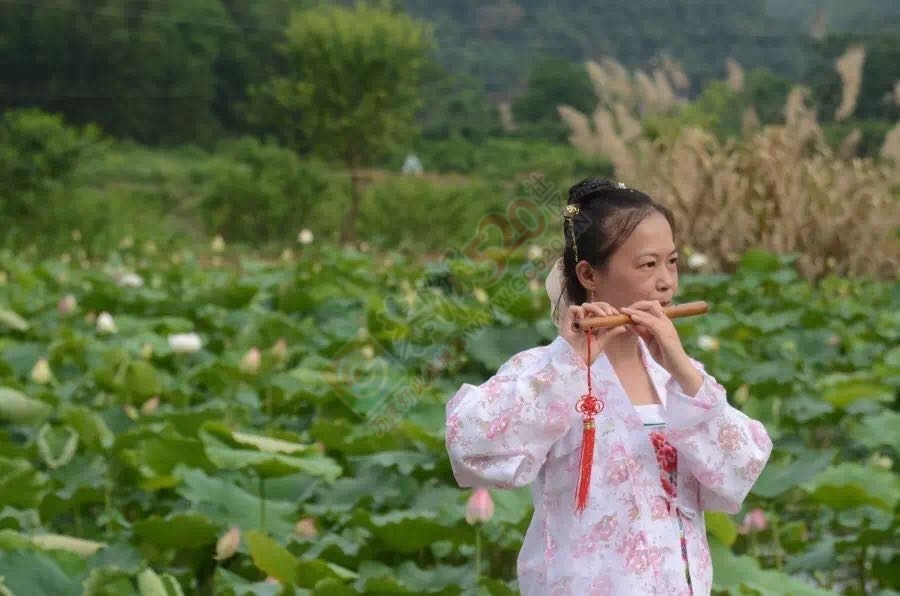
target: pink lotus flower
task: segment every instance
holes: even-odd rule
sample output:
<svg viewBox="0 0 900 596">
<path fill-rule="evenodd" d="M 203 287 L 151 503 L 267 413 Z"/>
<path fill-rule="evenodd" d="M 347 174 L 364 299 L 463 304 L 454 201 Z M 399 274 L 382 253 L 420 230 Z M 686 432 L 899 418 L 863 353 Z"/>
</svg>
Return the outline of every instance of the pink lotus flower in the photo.
<svg viewBox="0 0 900 596">
<path fill-rule="evenodd" d="M 240 368 L 242 372 L 253 375 L 259 371 L 261 363 L 261 352 L 257 347 L 253 347 L 242 357 L 240 364 Z"/>
<path fill-rule="evenodd" d="M 297 522 L 294 529 L 295 534 L 299 537 L 304 538 L 314 538 L 318 533 L 314 519 L 310 517 L 306 517 Z"/>
<path fill-rule="evenodd" d="M 77 301 L 74 295 L 70 294 L 67 294 L 61 298 L 58 303 L 58 310 L 61 315 L 66 316 L 70 315 L 76 310 L 77 306 Z"/>
<path fill-rule="evenodd" d="M 494 513 L 494 504 L 487 488 L 475 488 L 468 501 L 466 508 L 466 521 L 471 525 L 478 523 L 484 523 L 490 520 Z"/>
<path fill-rule="evenodd" d="M 762 509 L 756 508 L 749 511 L 745 516 L 742 523 L 738 529 L 739 533 L 744 534 L 755 532 L 764 531 L 768 526 L 767 520 Z"/>
</svg>

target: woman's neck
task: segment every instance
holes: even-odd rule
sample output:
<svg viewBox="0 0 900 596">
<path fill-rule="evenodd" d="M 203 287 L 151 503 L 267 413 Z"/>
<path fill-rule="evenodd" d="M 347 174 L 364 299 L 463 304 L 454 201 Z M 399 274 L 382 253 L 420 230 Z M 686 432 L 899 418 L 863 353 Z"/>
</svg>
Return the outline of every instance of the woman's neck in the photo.
<svg viewBox="0 0 900 596">
<path fill-rule="evenodd" d="M 617 337 L 610 339 L 606 345 L 604 351 L 611 363 L 626 363 L 641 359 L 640 358 L 639 336 L 632 332 L 628 332 Z"/>
</svg>

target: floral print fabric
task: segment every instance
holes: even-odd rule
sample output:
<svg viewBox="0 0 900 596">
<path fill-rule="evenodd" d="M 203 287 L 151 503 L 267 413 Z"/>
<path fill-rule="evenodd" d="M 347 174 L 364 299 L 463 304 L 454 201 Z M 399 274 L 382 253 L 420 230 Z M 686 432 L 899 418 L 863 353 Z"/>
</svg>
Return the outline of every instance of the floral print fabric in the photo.
<svg viewBox="0 0 900 596">
<path fill-rule="evenodd" d="M 702 512 L 713 509 L 735 514 L 767 461 L 773 446 L 764 426 L 728 404 L 725 389 L 695 360 L 691 361 L 703 376 L 703 385 L 692 397 L 650 355 L 644 342 L 639 339 L 642 359 L 663 405 L 664 428 L 649 434 L 604 354 L 590 368 L 596 395 L 606 404 L 597 421 L 590 502 L 580 517 L 574 507 L 583 425 L 574 405 L 586 389 L 587 368 L 561 336 L 549 344 L 516 354 L 490 379 L 478 386 L 464 384 L 446 405 L 446 445 L 457 483 L 463 487 L 510 488 L 531 485 L 534 513 L 518 558 L 518 582 L 522 595 L 703 595 L 711 592 L 712 571 Z"/>
</svg>

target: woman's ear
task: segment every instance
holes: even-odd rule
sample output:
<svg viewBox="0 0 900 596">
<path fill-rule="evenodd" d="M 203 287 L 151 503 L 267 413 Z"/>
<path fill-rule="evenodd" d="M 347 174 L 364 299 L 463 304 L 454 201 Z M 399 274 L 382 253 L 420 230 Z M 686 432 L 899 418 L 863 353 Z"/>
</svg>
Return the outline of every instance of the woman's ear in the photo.
<svg viewBox="0 0 900 596">
<path fill-rule="evenodd" d="M 597 276 L 595 271 L 591 265 L 586 260 L 582 260 L 575 267 L 576 276 L 581 284 L 586 290 L 589 296 L 596 290 L 597 280 Z"/>
</svg>

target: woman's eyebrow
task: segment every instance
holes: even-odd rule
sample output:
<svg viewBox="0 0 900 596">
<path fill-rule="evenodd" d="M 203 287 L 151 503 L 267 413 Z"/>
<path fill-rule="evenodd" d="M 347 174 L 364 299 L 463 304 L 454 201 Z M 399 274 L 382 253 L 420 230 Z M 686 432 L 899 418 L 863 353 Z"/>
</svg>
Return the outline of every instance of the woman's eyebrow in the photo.
<svg viewBox="0 0 900 596">
<path fill-rule="evenodd" d="M 657 253 L 649 252 L 645 252 L 638 255 L 639 258 L 645 256 L 657 256 Z M 678 248 L 674 249 L 669 253 L 670 255 L 675 253 L 678 252 Z"/>
</svg>

